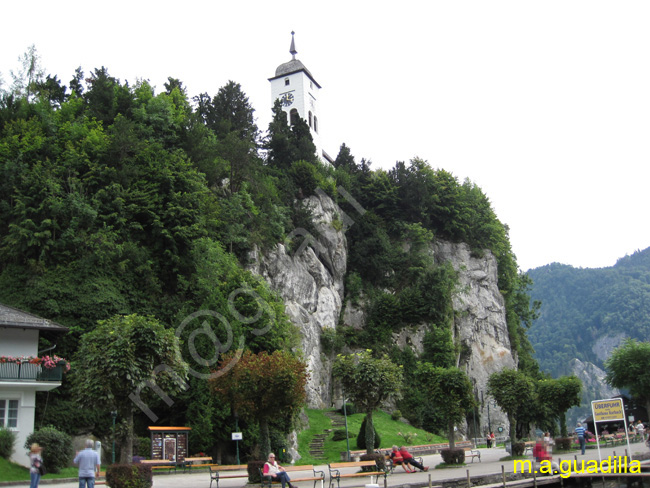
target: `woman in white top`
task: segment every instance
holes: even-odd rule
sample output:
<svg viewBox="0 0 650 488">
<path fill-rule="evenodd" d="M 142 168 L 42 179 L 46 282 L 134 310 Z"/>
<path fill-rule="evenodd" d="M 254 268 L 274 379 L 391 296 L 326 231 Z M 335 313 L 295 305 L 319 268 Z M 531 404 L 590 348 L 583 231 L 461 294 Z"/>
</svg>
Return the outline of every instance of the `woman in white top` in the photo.
<svg viewBox="0 0 650 488">
<path fill-rule="evenodd" d="M 269 476 L 276 481 L 280 481 L 282 488 L 285 488 L 285 484 L 287 484 L 289 488 L 296 488 L 290 482 L 290 478 L 284 469 L 279 465 L 275 459 L 274 453 L 270 453 L 267 462 L 264 464 L 263 473 L 264 476 Z"/>
<path fill-rule="evenodd" d="M 39 469 L 43 461 L 41 455 L 42 449 L 37 443 L 33 443 L 31 446 L 29 455 L 31 463 L 30 470 L 30 488 L 37 488 L 39 484 L 41 475 L 40 474 Z"/>
</svg>

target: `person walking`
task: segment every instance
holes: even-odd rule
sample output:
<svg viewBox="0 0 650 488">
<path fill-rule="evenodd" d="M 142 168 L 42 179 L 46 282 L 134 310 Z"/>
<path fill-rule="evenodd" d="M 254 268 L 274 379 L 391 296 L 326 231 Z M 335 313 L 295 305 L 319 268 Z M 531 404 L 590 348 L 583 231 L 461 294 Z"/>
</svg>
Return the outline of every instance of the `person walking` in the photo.
<svg viewBox="0 0 650 488">
<path fill-rule="evenodd" d="M 275 454 L 270 452 L 267 462 L 264 464 L 263 473 L 264 476 L 268 476 L 274 478 L 275 481 L 280 481 L 282 488 L 285 488 L 285 485 L 288 485 L 288 488 L 296 488 L 291 484 L 289 476 L 282 466 L 279 465 L 275 459 Z"/>
<path fill-rule="evenodd" d="M 96 476 L 96 473 L 98 476 L 100 469 L 100 461 L 98 453 L 92 449 L 94 444 L 93 439 L 87 439 L 85 443 L 86 448 L 82 451 L 78 451 L 74 459 L 73 463 L 79 467 L 79 488 L 94 488 Z"/>
<path fill-rule="evenodd" d="M 43 462 L 41 455 L 42 449 L 40 445 L 36 443 L 32 443 L 30 447 L 29 457 L 30 459 L 30 488 L 37 488 L 39 484 L 41 476 L 39 468 L 40 468 Z"/>
<path fill-rule="evenodd" d="M 583 428 L 580 422 L 578 422 L 575 430 L 575 434 L 576 434 L 579 442 L 582 455 L 586 454 L 585 453 L 586 445 L 586 440 L 585 436 L 586 432 L 584 426 Z"/>
<path fill-rule="evenodd" d="M 645 427 L 641 420 L 638 420 L 638 421 L 635 427 L 638 436 L 639 435 L 643 441 L 645 441 Z"/>
</svg>

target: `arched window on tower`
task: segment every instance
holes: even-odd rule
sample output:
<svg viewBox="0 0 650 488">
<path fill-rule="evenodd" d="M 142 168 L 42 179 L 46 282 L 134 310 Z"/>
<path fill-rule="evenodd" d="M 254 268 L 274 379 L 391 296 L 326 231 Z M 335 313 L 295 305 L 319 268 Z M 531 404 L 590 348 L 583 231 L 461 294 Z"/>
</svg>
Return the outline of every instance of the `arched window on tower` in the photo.
<svg viewBox="0 0 650 488">
<path fill-rule="evenodd" d="M 318 123 L 317 118 L 315 115 L 313 118 L 314 130 L 317 134 L 318 132 Z"/>
<path fill-rule="evenodd" d="M 290 84 L 290 80 L 288 77 L 284 79 L 285 86 L 289 86 Z"/>
<path fill-rule="evenodd" d="M 290 114 L 290 125 L 294 125 L 298 122 L 299 118 L 298 112 L 297 109 L 293 108 L 295 109 L 291 109 Z"/>
<path fill-rule="evenodd" d="M 312 128 L 312 113 L 310 110 L 308 114 L 308 119 L 309 127 Z"/>
</svg>

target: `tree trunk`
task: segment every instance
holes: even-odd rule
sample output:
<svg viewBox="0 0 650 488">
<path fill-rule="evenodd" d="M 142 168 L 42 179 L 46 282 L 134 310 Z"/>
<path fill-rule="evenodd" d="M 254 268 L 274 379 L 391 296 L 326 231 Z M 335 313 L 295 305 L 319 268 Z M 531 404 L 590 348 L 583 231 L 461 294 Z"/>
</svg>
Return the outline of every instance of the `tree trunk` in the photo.
<svg viewBox="0 0 650 488">
<path fill-rule="evenodd" d="M 260 445 L 263 459 L 266 459 L 271 451 L 270 437 L 269 432 L 268 421 L 266 418 L 262 418 L 259 420 L 260 432 Z"/>
<path fill-rule="evenodd" d="M 366 429 L 365 433 L 366 447 L 367 454 L 372 454 L 374 451 L 374 446 L 375 438 L 374 433 L 375 429 L 374 428 L 372 414 L 373 414 L 372 409 L 366 413 Z"/>
<path fill-rule="evenodd" d="M 511 444 L 515 442 L 516 442 L 517 438 L 516 423 L 516 419 L 513 417 L 508 416 L 509 422 L 509 432 L 511 443 Z"/>
<path fill-rule="evenodd" d="M 559 416 L 560 428 L 560 436 L 565 438 L 568 436 L 566 420 L 566 413 L 564 413 Z"/>
<path fill-rule="evenodd" d="M 123 464 L 128 464 L 132 463 L 133 457 L 133 408 L 129 407 L 128 406 L 125 418 L 126 422 L 126 433 L 124 443 L 122 446 L 120 457 L 120 462 Z"/>
<path fill-rule="evenodd" d="M 448 422 L 448 432 L 449 448 L 454 450 L 455 446 L 455 439 L 454 422 L 450 420 Z"/>
</svg>

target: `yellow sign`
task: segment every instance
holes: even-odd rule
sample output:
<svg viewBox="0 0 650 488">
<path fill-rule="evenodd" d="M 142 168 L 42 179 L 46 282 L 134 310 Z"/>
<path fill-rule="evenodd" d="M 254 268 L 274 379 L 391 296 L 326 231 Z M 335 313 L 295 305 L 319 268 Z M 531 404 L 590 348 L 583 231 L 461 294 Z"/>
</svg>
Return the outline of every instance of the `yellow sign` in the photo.
<svg viewBox="0 0 650 488">
<path fill-rule="evenodd" d="M 594 420 L 595 422 L 616 420 L 624 420 L 624 411 L 622 399 L 619 398 L 613 399 L 592 401 L 592 408 Z"/>
</svg>

